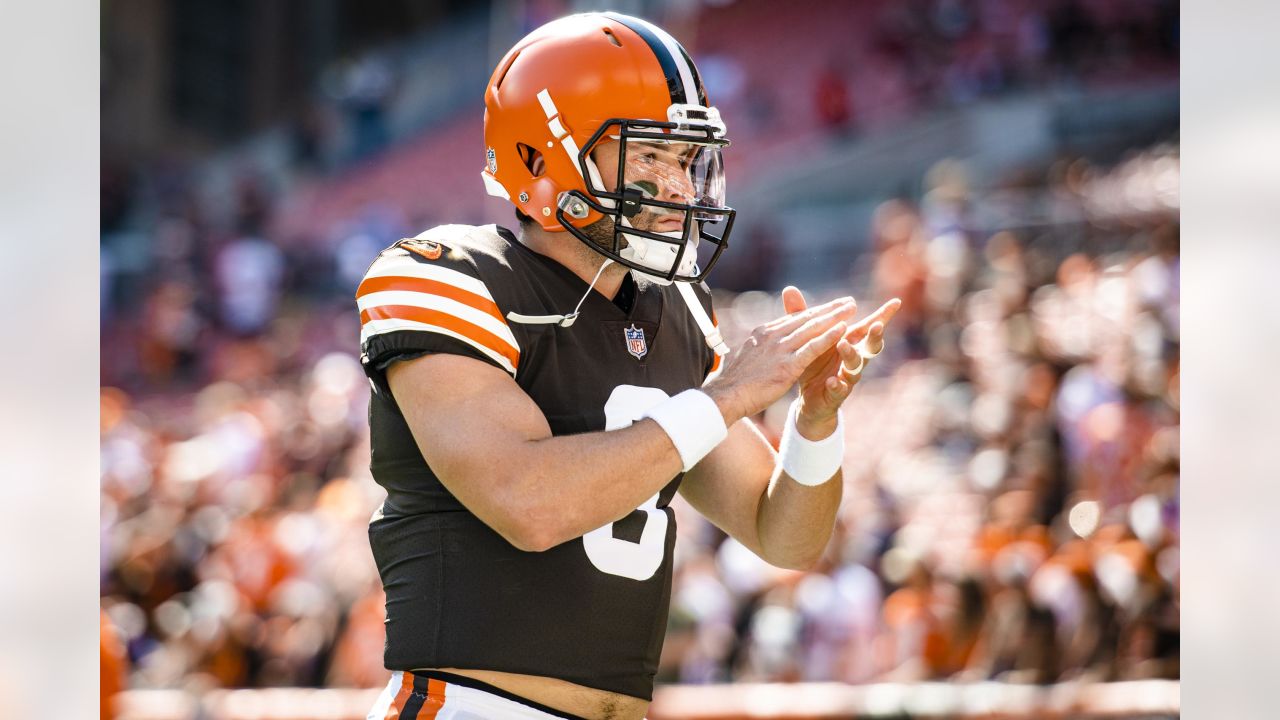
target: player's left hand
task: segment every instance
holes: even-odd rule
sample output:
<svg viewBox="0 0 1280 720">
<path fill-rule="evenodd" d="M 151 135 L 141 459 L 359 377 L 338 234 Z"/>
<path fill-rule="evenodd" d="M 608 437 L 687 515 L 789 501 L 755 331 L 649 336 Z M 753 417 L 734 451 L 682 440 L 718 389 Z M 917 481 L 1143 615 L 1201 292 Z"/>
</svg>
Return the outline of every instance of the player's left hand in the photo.
<svg viewBox="0 0 1280 720">
<path fill-rule="evenodd" d="M 861 373 L 852 373 L 865 361 L 859 355 L 856 345 L 864 340 L 868 353 L 877 354 L 883 349 L 885 329 L 901 306 L 901 299 L 893 298 L 862 320 L 851 327 L 833 349 L 825 353 L 807 367 L 798 381 L 801 403 L 797 417 L 797 428 L 804 437 L 815 440 L 829 436 L 836 426 L 837 412 L 861 377 Z M 806 310 L 807 304 L 801 292 L 789 285 L 782 293 L 784 310 L 789 314 Z"/>
</svg>

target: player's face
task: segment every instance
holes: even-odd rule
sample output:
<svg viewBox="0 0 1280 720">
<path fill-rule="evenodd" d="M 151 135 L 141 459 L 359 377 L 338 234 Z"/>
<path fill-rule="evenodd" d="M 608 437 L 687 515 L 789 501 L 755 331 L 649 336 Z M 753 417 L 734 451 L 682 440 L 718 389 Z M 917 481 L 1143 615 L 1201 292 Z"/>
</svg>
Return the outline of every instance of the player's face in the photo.
<svg viewBox="0 0 1280 720">
<path fill-rule="evenodd" d="M 699 201 L 694 174 L 699 159 L 708 148 L 685 142 L 654 142 L 639 140 L 628 140 L 626 147 L 626 159 L 624 169 L 624 184 L 626 188 L 640 191 L 644 198 L 677 204 L 691 204 Z M 645 205 L 641 212 L 630 219 L 630 223 L 638 229 L 656 232 L 678 232 L 683 228 L 685 212 Z M 617 192 L 617 175 L 619 142 L 607 140 L 594 148 L 593 154 L 606 191 Z"/>
</svg>

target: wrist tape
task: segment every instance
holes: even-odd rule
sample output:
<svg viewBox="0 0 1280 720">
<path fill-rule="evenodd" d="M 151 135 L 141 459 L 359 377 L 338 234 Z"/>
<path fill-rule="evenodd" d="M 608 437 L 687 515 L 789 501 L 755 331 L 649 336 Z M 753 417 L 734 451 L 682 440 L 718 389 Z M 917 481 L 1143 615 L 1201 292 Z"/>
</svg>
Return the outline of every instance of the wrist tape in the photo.
<svg viewBox="0 0 1280 720">
<path fill-rule="evenodd" d="M 843 416 L 838 412 L 836 429 L 829 437 L 816 441 L 807 440 L 799 433 L 796 424 L 799 402 L 798 398 L 791 406 L 779 447 L 779 462 L 784 472 L 798 483 L 808 486 L 817 486 L 831 479 L 842 466 L 844 450 Z"/>
<path fill-rule="evenodd" d="M 642 416 L 652 419 L 665 431 L 676 448 L 683 464 L 683 471 L 687 472 L 728 436 L 728 430 L 718 406 L 706 393 L 696 389 L 691 389 L 682 392 L 660 403 L 649 410 Z"/>
</svg>

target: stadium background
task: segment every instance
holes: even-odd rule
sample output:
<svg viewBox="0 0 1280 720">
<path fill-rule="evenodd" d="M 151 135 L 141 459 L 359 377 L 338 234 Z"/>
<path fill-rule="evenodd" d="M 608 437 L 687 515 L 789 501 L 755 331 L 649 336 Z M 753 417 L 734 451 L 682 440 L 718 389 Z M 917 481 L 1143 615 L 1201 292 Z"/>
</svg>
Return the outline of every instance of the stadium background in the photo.
<svg viewBox="0 0 1280 720">
<path fill-rule="evenodd" d="M 659 21 L 687 45 L 730 126 L 729 202 L 742 211 L 734 245 L 712 278 L 722 325 L 731 340 L 778 311 L 777 290 L 794 283 L 818 300 L 852 291 L 865 308 L 892 295 L 906 300 L 885 352 L 849 402 L 849 418 L 868 418 L 850 437 L 842 523 L 823 564 L 808 574 L 772 571 L 682 508 L 671 622 L 652 717 L 806 716 L 1164 716 L 1177 715 L 1179 562 L 1178 4 L 1164 1 L 612 2 L 609 7 Z M 104 690 L 121 683 L 120 717 L 362 717 L 369 689 L 381 685 L 381 596 L 363 528 L 382 493 L 367 475 L 366 386 L 356 361 L 355 283 L 379 248 L 434 223 L 511 221 L 510 208 L 482 196 L 481 88 L 499 55 L 528 29 L 593 2 L 240 2 L 136 0 L 102 5 L 102 598 L 105 652 Z M 761 683 L 838 682 L 787 691 Z M 776 435 L 778 413 L 760 419 Z"/>
</svg>

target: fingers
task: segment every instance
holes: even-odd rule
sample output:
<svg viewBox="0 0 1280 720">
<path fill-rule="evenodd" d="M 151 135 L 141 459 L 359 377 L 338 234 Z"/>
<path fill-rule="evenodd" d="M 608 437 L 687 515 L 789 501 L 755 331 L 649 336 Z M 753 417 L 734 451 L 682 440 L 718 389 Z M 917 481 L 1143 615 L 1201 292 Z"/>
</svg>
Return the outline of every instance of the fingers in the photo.
<svg viewBox="0 0 1280 720">
<path fill-rule="evenodd" d="M 793 286 L 787 286 L 782 293 L 782 297 L 784 310 L 788 315 L 805 310 L 807 306 L 807 304 L 800 290 Z"/>
<path fill-rule="evenodd" d="M 901 301 L 895 297 L 831 343 L 828 333 L 824 333 L 806 343 L 798 354 L 805 361 L 825 357 L 822 365 L 828 368 L 833 354 L 839 360 L 834 373 L 822 380 L 821 391 L 827 404 L 832 407 L 838 407 L 846 400 L 860 380 L 868 360 L 881 352 L 884 347 L 884 335 L 886 327 L 901 307 Z"/>
<path fill-rule="evenodd" d="M 856 310 L 851 301 L 849 303 L 836 305 L 824 312 L 815 316 L 792 330 L 781 339 L 781 343 L 784 347 L 795 348 L 800 346 L 830 329 L 836 323 L 840 323 L 845 327 L 847 332 L 848 324 Z M 775 331 L 779 333 L 787 332 L 787 328 L 783 327 Z"/>
<path fill-rule="evenodd" d="M 763 327 L 764 329 L 788 334 L 815 318 L 827 313 L 834 308 L 848 306 L 848 314 L 850 320 L 856 310 L 856 304 L 852 297 L 846 296 L 781 317 L 767 323 Z M 784 308 L 786 301 L 784 296 Z"/>
<path fill-rule="evenodd" d="M 863 356 L 869 358 L 877 356 L 884 349 L 884 324 L 877 322 L 871 326 L 866 337 L 861 343 Z"/>
<path fill-rule="evenodd" d="M 841 341 L 837 346 L 842 358 L 836 373 L 826 378 L 824 388 L 828 405 L 836 408 L 844 402 L 861 379 L 865 361 L 848 342 Z"/>
<path fill-rule="evenodd" d="M 816 336 L 809 339 L 795 354 L 802 367 L 806 367 L 834 346 L 844 334 L 847 328 L 846 322 L 841 321 L 830 327 Z"/>
<path fill-rule="evenodd" d="M 828 396 L 827 401 L 831 406 L 837 406 L 843 403 L 851 393 L 853 388 L 860 380 L 861 374 L 847 376 L 842 372 L 841 374 L 827 378 L 825 384 L 825 390 Z"/>
<path fill-rule="evenodd" d="M 863 369 L 864 359 L 855 345 L 842 338 L 837 345 L 840 358 L 839 376 L 846 378 L 858 377 Z"/>
<path fill-rule="evenodd" d="M 885 328 L 900 309 L 902 305 L 901 299 L 893 298 L 855 325 L 851 327 L 846 337 L 851 343 L 857 344 L 869 337 L 874 326 L 879 324 L 881 337 Z M 884 344 L 881 339 L 881 349 Z M 872 354 L 879 353 L 878 349 Z"/>
<path fill-rule="evenodd" d="M 825 378 L 822 388 L 824 396 L 823 401 L 827 406 L 836 408 L 844 403 L 860 380 L 866 363 L 853 344 L 842 338 L 836 344 L 834 350 L 839 357 L 836 373 Z"/>
</svg>

